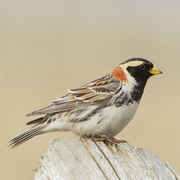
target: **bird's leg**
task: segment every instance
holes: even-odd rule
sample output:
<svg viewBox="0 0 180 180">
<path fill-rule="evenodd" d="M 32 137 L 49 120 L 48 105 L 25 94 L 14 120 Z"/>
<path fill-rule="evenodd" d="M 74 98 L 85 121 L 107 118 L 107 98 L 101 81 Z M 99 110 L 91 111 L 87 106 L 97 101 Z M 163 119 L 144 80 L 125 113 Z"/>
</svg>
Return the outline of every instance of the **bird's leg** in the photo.
<svg viewBox="0 0 180 180">
<path fill-rule="evenodd" d="M 108 136 L 104 135 L 99 135 L 98 137 L 92 138 L 95 142 L 100 141 L 106 141 L 108 138 Z"/>
<path fill-rule="evenodd" d="M 106 142 L 116 145 L 119 143 L 124 143 L 128 141 L 122 140 L 117 140 L 114 138 L 109 138 L 108 136 L 104 135 L 99 135 L 99 137 L 93 138 L 92 138 L 95 142 L 100 141 L 104 141 L 106 144 Z"/>
</svg>

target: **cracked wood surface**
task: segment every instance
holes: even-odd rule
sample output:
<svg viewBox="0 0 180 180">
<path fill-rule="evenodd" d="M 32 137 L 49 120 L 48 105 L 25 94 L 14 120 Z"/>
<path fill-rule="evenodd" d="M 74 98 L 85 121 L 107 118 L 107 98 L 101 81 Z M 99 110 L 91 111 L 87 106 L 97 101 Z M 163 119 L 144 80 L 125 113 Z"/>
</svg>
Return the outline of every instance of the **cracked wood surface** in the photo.
<svg viewBox="0 0 180 180">
<path fill-rule="evenodd" d="M 94 140 L 79 138 L 81 139 L 69 138 L 61 138 L 53 141 L 48 147 L 46 151 L 40 159 L 39 162 L 39 167 L 36 171 L 35 176 L 35 180 L 101 180 L 147 180 L 180 180 L 178 175 L 170 165 L 169 163 L 165 163 L 169 165 L 167 166 L 153 153 L 147 150 L 135 147 L 127 142 L 116 146 L 112 145 L 106 145 L 103 141 L 97 142 L 92 141 Z"/>
</svg>

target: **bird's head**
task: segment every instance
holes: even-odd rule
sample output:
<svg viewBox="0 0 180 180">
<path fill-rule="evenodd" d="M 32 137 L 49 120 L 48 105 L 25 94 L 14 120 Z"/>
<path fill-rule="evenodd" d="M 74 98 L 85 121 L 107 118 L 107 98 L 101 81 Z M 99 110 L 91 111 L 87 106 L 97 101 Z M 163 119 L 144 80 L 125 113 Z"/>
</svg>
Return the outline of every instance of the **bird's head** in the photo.
<svg viewBox="0 0 180 180">
<path fill-rule="evenodd" d="M 145 59 L 141 58 L 134 58 L 127 60 L 119 64 L 111 73 L 111 75 L 124 82 L 130 83 L 134 81 L 137 83 L 144 82 L 145 84 L 149 77 L 154 76 L 152 75 L 162 74 L 162 72 L 155 67 L 151 62 Z"/>
</svg>

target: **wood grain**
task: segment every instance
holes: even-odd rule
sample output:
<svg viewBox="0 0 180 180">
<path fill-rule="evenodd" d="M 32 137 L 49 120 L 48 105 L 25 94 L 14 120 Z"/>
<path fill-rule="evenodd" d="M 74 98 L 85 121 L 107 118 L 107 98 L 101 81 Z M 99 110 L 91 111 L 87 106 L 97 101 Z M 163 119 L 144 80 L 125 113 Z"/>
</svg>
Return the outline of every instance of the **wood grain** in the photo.
<svg viewBox="0 0 180 180">
<path fill-rule="evenodd" d="M 46 151 L 40 159 L 39 162 L 39 167 L 35 174 L 35 180 L 101 180 L 142 180 L 152 180 L 150 179 L 159 180 L 177 180 L 178 176 L 170 165 L 166 166 L 155 154 L 147 150 L 135 147 L 127 142 L 116 145 L 106 145 L 103 141 L 95 142 L 90 139 L 86 139 L 80 138 L 79 140 L 74 138 L 59 138 L 61 139 L 54 140 L 48 147 Z"/>
</svg>

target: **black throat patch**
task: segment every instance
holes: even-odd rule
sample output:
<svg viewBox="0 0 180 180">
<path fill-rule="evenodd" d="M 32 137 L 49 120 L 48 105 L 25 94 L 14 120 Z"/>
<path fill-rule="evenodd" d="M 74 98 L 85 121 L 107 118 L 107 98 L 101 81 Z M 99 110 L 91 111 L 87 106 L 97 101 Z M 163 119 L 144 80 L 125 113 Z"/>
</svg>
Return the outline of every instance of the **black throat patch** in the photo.
<svg viewBox="0 0 180 180">
<path fill-rule="evenodd" d="M 138 103 L 139 103 L 140 100 L 142 96 L 144 90 L 145 84 L 143 84 L 145 83 L 141 84 L 137 86 L 135 86 L 133 90 L 130 95 L 131 96 L 127 95 L 123 90 L 122 93 L 116 98 L 115 103 L 114 101 L 116 107 L 119 107 L 123 105 L 129 106 L 128 105 L 133 103 L 134 101 Z"/>
</svg>

